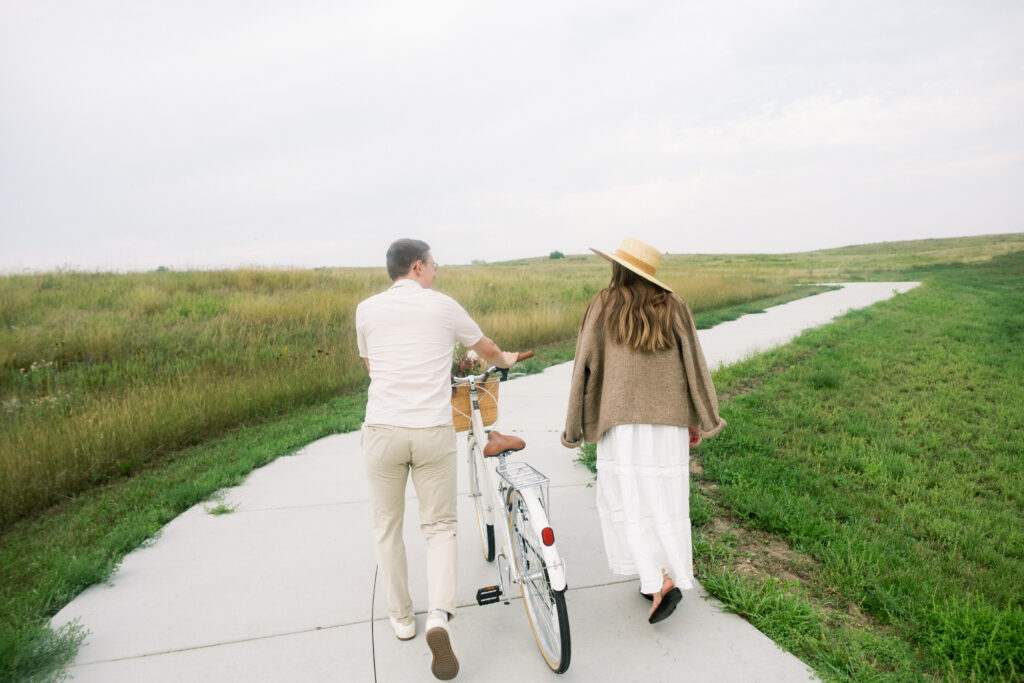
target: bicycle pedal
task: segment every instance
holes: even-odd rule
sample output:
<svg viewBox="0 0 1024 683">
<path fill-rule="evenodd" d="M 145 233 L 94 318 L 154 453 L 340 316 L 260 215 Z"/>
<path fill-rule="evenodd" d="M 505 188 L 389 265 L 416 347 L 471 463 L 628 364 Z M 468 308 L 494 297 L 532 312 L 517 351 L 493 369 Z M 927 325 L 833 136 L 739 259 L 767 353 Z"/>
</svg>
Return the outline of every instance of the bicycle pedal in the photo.
<svg viewBox="0 0 1024 683">
<path fill-rule="evenodd" d="M 478 589 L 476 595 L 477 604 L 481 606 L 498 602 L 500 599 L 500 588 L 497 586 L 491 586 Z"/>
</svg>

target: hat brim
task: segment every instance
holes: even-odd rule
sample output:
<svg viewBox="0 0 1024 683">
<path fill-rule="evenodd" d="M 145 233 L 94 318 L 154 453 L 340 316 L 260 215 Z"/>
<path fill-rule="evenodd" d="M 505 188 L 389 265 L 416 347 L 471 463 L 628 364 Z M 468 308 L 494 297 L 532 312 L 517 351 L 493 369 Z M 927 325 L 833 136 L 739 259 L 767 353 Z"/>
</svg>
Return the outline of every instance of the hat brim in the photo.
<svg viewBox="0 0 1024 683">
<path fill-rule="evenodd" d="M 608 254 L 598 249 L 591 247 L 591 251 L 609 261 L 617 263 L 630 271 L 654 284 L 659 287 L 671 293 L 673 291 L 670 287 L 626 261 L 612 254 Z"/>
</svg>

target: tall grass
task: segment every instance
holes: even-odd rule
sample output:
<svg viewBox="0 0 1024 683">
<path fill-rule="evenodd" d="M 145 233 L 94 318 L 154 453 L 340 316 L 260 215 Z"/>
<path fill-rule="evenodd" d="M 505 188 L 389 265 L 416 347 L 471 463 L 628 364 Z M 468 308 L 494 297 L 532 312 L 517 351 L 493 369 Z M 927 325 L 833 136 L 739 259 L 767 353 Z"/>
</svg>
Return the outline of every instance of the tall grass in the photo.
<svg viewBox="0 0 1024 683">
<path fill-rule="evenodd" d="M 357 302 L 389 286 L 383 268 L 302 270 L 166 271 L 141 274 L 53 273 L 0 276 L 0 531 L 14 520 L 114 476 L 128 475 L 141 465 L 167 453 L 283 411 L 361 389 L 367 380 L 356 350 L 353 313 Z M 976 261 L 1024 246 L 1024 234 L 860 246 L 801 254 L 758 256 L 664 256 L 658 276 L 682 295 L 697 314 L 786 295 L 794 281 L 864 278 L 882 268 L 948 261 Z M 585 303 L 608 282 L 609 265 L 597 256 L 571 257 L 442 269 L 434 287 L 458 299 L 492 338 L 505 348 L 520 349 L 573 339 Z"/>
<path fill-rule="evenodd" d="M 697 552 L 704 586 L 832 680 L 880 680 L 1021 681 L 1024 677 L 1024 363 L 1024 251 L 977 265 L 935 268 L 909 273 L 927 282 L 906 295 L 848 315 L 835 324 L 805 333 L 791 345 L 718 372 L 715 385 L 728 396 L 721 411 L 731 426 L 699 449 L 705 487 L 715 502 L 748 527 L 785 538 L 795 551 L 813 559 L 800 564 L 804 591 L 792 591 L 772 578 L 764 583 L 729 576 L 731 540 L 720 536 Z M 800 625 L 788 621 L 798 596 L 799 608 L 815 618 Z M 755 605 L 744 598 L 763 593 L 772 599 Z"/>
<path fill-rule="evenodd" d="M 0 427 L 26 429 L 34 421 L 37 436 L 62 428 L 64 419 L 106 409 L 130 427 L 131 435 L 112 427 L 103 439 L 83 431 L 97 467 L 58 498 L 69 498 L 38 515 L 31 506 L 13 514 L 26 516 L 0 533 L 0 680 L 52 680 L 63 662 L 70 661 L 82 633 L 49 631 L 49 618 L 87 585 L 104 579 L 122 558 L 176 515 L 225 486 L 236 485 L 249 471 L 322 435 L 358 428 L 366 395 L 343 389 L 346 363 L 356 364 L 355 386 L 365 381 L 355 355 L 351 315 L 355 301 L 388 286 L 382 270 L 369 270 L 247 271 L 121 275 L 59 273 L 0 278 Z M 958 680 L 993 667 L 991 654 L 1020 649 L 1019 608 L 1008 617 L 996 592 L 953 598 L 922 614 L 917 605 L 899 614 L 923 648 L 890 634 L 899 624 L 875 630 L 861 618 L 836 621 L 848 593 L 837 596 L 833 571 L 798 590 L 791 584 L 737 577 L 718 566 L 736 556 L 737 566 L 750 568 L 749 557 L 719 537 L 713 543 L 697 532 L 695 552 L 704 586 L 831 680 Z M 892 400 L 908 395 L 927 406 L 933 376 L 946 377 L 942 365 L 911 377 L 908 368 L 955 342 L 961 350 L 990 346 L 993 325 L 1003 346 L 987 353 L 1019 375 L 1019 320 L 977 310 L 968 326 L 938 306 L 931 318 L 912 309 L 849 353 L 850 362 L 801 368 L 801 361 L 832 332 L 715 373 L 725 411 L 747 410 L 751 418 L 728 417 L 741 452 L 780 442 L 791 423 L 775 417 L 790 398 L 850 387 L 867 353 L 906 351 L 892 369 Z M 691 302 L 699 325 L 735 315 L 798 295 L 790 291 L 764 299 L 780 282 L 851 279 L 922 279 L 933 274 L 891 272 L 916 263 L 976 262 L 1001 253 L 1024 234 L 853 247 L 816 253 L 769 256 L 665 256 L 659 275 Z M 608 280 L 608 265 L 596 257 L 569 257 L 472 268 L 444 268 L 436 286 L 465 303 L 487 332 L 508 348 L 532 346 L 560 322 L 559 308 L 550 301 L 564 300 L 569 337 L 542 349 L 525 367 L 529 371 L 570 358 L 581 305 Z M 1017 439 L 1000 462 L 1012 464 L 1019 449 L 1019 379 L 1014 375 L 1001 385 L 923 416 L 989 432 L 986 441 Z M 999 479 L 1016 511 L 983 528 L 965 571 L 982 573 L 989 562 L 1007 580 L 984 583 L 1004 587 L 1019 606 L 1020 475 L 1013 470 Z M 915 503 L 928 535 L 963 537 L 946 509 L 930 516 L 932 502 L 969 506 L 991 477 L 957 489 L 960 449 L 951 468 L 936 471 Z M 918 464 L 864 457 L 840 476 L 864 476 L 866 485 L 851 492 L 852 505 L 862 508 L 884 472 L 913 484 Z M 828 496 L 838 480 L 824 457 L 784 483 L 811 482 L 814 497 Z M 157 423 L 181 409 L 183 431 L 150 441 L 127 416 L 140 412 Z M 765 377 L 792 367 L 798 382 L 748 405 L 730 398 L 767 384 Z M 727 490 L 712 501 L 697 486 L 691 487 L 691 517 L 697 526 L 709 521 L 726 505 Z M 226 432 L 187 415 L 211 420 L 241 392 L 258 406 L 242 408 Z M 0 440 L 0 471 L 40 456 L 45 447 L 16 457 L 10 442 Z M 322 402 L 303 392 L 303 385 L 323 386 L 346 397 Z M 874 318 L 855 315 L 839 334 L 857 336 Z M 774 510 L 762 504 L 766 495 L 780 499 L 769 476 L 752 509 Z M 133 438 L 122 461 L 104 458 L 116 442 Z M 1003 304 L 1019 302 L 1019 283 L 997 293 Z M 201 444 L 184 450 L 162 451 L 173 439 Z M 55 472 L 84 454 L 67 450 L 65 461 L 48 464 Z M 26 484 L 45 486 L 47 481 L 29 466 Z M 719 478 L 723 490 L 754 475 Z M 1009 655 L 1015 667 L 1004 679 L 1019 680 L 1019 655 Z M 861 413 L 851 411 L 855 431 L 865 432 Z M 853 577 L 863 557 L 847 552 Z M 756 523 L 782 529 L 769 513 Z M 295 395 L 273 394 L 292 383 L 299 387 Z M 756 520 L 758 513 L 737 504 L 735 511 Z M 975 300 L 960 297 L 961 309 L 973 312 Z M 919 666 L 930 651 L 940 667 Z M 205 392 L 221 385 L 226 400 Z M 744 290 L 751 277 L 768 280 Z M 964 519 L 989 515 L 979 507 Z M 138 412 L 147 400 L 165 402 Z M 853 510 L 848 519 L 872 518 Z M 708 453 L 708 478 L 716 469 Z M 263 420 L 260 411 L 282 413 Z M 799 490 L 787 498 L 807 500 Z M 843 428 L 828 428 L 841 440 Z M 288 401 L 314 402 L 301 408 Z"/>
<path fill-rule="evenodd" d="M 0 277 L 0 528 L 25 515 L 116 476 L 128 475 L 153 459 L 279 412 L 363 389 L 367 376 L 355 349 L 354 310 L 359 301 L 391 284 L 382 269 L 245 270 L 124 274 L 52 273 Z M 573 338 L 586 303 L 608 281 L 608 264 L 583 261 L 552 267 L 494 265 L 444 268 L 434 286 L 460 301 L 493 339 L 506 349 L 523 349 Z M 716 275 L 689 278 L 670 273 L 669 281 L 698 311 L 781 295 L 792 288 L 783 282 Z"/>
</svg>

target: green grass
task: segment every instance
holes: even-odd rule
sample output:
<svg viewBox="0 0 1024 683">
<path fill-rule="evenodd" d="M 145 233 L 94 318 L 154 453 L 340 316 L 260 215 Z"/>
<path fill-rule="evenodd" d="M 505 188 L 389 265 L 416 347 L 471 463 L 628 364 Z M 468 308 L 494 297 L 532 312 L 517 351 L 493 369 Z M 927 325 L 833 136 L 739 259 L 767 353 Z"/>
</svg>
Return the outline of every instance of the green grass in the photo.
<svg viewBox="0 0 1024 683">
<path fill-rule="evenodd" d="M 216 272 L 157 272 L 140 274 L 56 273 L 0 277 L 0 530 L 66 497 L 138 471 L 167 454 L 217 437 L 234 428 L 362 389 L 366 372 L 356 350 L 354 311 L 358 302 L 390 285 L 382 269 L 250 270 Z M 523 349 L 573 340 L 586 301 L 608 281 L 608 264 L 571 264 L 559 269 L 496 265 L 444 268 L 435 286 L 460 300 L 488 334 L 506 349 Z M 750 302 L 805 294 L 789 283 L 742 276 L 670 274 L 673 283 L 698 312 L 733 307 Z"/>
<path fill-rule="evenodd" d="M 239 429 L 213 442 L 183 450 L 139 470 L 131 478 L 122 478 L 77 496 L 33 520 L 18 523 L 2 537 L 0 551 L 0 681 L 18 681 L 46 675 L 71 659 L 83 634 L 72 629 L 54 635 L 45 627 L 49 618 L 89 585 L 106 580 L 126 554 L 153 537 L 164 525 L 194 505 L 206 500 L 223 488 L 238 485 L 249 472 L 324 436 L 359 428 L 365 406 L 365 395 L 357 395 L 298 410 L 260 425 Z M 232 506 L 220 503 L 208 510 L 212 515 L 228 512 Z"/>
<path fill-rule="evenodd" d="M 365 375 L 355 351 L 353 316 L 356 303 L 389 284 L 381 267 L 360 269 L 258 270 L 134 273 L 44 273 L 0 277 L 0 530 L 67 497 L 133 472 L 170 453 L 215 438 L 237 427 L 360 389 Z M 716 310 L 724 320 L 748 311 L 801 295 L 792 283 L 877 276 L 881 270 L 942 261 L 975 261 L 1024 246 L 1023 234 L 869 245 L 801 254 L 752 256 L 666 255 L 658 275 L 686 299 L 702 325 L 715 323 L 705 315 Z M 574 337 L 583 305 L 608 281 L 609 265 L 597 256 L 563 258 L 445 268 L 435 286 L 460 300 L 491 337 L 511 350 L 563 342 Z"/>
<path fill-rule="evenodd" d="M 849 314 L 835 324 L 806 333 L 789 346 L 722 370 L 715 376 L 729 428 L 698 449 L 707 503 L 745 528 L 769 533 L 812 561 L 797 589 L 767 574 L 747 577 L 734 571 L 745 546 L 728 533 L 697 530 L 701 578 L 711 592 L 831 680 L 1020 680 L 1024 673 L 1024 378 L 1024 251 L 981 264 L 930 268 L 907 274 L 926 281 L 922 287 L 870 309 Z"/>
<path fill-rule="evenodd" d="M 355 357 L 351 320 L 352 302 L 387 285 L 380 269 L 333 271 L 234 271 L 229 273 L 45 274 L 0 279 L 0 393 L 4 406 L 0 472 L 9 486 L 18 467 L 10 434 L 36 419 L 36 438 L 73 415 L 87 427 L 102 423 L 96 404 L 137 431 L 136 405 L 146 406 L 160 428 L 141 441 L 116 444 L 116 431 L 96 430 L 103 439 L 77 442 L 70 456 L 111 449 L 117 457 L 97 460 L 76 484 L 60 480 L 68 462 L 57 461 L 42 482 L 60 492 L 5 516 L 0 546 L 0 680 L 47 679 L 73 656 L 82 634 L 72 629 L 53 634 L 47 619 L 87 586 L 107 578 L 123 557 L 184 510 L 241 481 L 248 472 L 321 436 L 357 427 L 362 417 L 365 376 Z M 447 293 L 478 292 L 465 303 L 491 335 L 508 348 L 537 347 L 537 357 L 523 365 L 530 372 L 573 357 L 575 331 L 583 304 L 608 280 L 607 264 L 598 258 L 568 257 L 529 264 L 529 279 L 517 263 L 444 269 Z M 792 294 L 791 280 L 862 279 L 883 269 L 917 262 L 974 261 L 1005 251 L 1019 236 L 939 241 L 922 258 L 914 245 L 890 245 L 895 254 L 854 247 L 846 257 L 828 253 L 759 257 L 665 257 L 665 279 L 690 301 L 703 327 L 716 309 L 764 308 Z M 726 368 L 715 379 L 738 399 L 767 383 L 780 356 L 750 360 L 738 376 Z M 847 625 L 844 632 L 853 652 L 885 653 L 892 662 L 900 649 L 871 629 L 896 630 L 875 620 L 869 630 Z M 932 613 L 936 624 L 1001 619 L 1001 613 L 966 599 Z M 796 593 L 789 584 L 754 581 L 708 565 L 706 573 L 720 572 L 733 592 L 772 593 L 789 599 Z M 713 525 L 730 503 L 694 488 L 690 509 L 695 523 Z M 844 387 L 847 369 L 841 364 L 808 372 L 807 383 L 817 392 Z M 800 641 L 826 654 L 812 661 L 824 672 L 843 663 L 831 663 L 831 637 L 814 639 L 810 627 Z M 701 557 L 724 559 L 745 551 L 708 535 Z M 941 271 L 926 273 L 883 272 L 885 279 L 941 278 Z M 930 645 L 940 650 L 967 642 L 945 627 L 943 639 Z M 803 587 L 813 609 L 823 610 L 817 587 Z M 774 629 L 771 612 L 760 607 L 751 620 L 765 618 L 766 630 Z M 893 459 L 884 471 L 915 470 Z M 843 621 L 828 607 L 820 623 Z M 833 257 L 843 260 L 840 277 L 828 263 Z M 230 502 L 215 502 L 211 511 L 228 512 Z M 747 596 L 743 604 L 775 604 Z M 915 643 L 910 657 L 924 657 Z M 739 430 L 732 417 L 727 434 Z"/>
<path fill-rule="evenodd" d="M 206 512 L 216 515 L 230 513 L 235 507 L 215 494 L 223 489 L 237 485 L 253 470 L 324 436 L 359 429 L 365 410 L 365 391 L 287 412 L 257 424 L 236 429 L 217 439 L 166 455 L 139 468 L 129 476 L 118 477 L 68 499 L 41 514 L 14 523 L 0 539 L 0 681 L 46 680 L 72 660 L 84 633 L 73 627 L 54 632 L 47 627 L 50 617 L 88 586 L 106 580 L 126 554 L 154 537 L 164 525 L 194 505 L 211 500 Z M 532 373 L 573 358 L 574 342 L 569 341 L 538 347 L 533 358 L 517 366 L 518 371 Z"/>
</svg>

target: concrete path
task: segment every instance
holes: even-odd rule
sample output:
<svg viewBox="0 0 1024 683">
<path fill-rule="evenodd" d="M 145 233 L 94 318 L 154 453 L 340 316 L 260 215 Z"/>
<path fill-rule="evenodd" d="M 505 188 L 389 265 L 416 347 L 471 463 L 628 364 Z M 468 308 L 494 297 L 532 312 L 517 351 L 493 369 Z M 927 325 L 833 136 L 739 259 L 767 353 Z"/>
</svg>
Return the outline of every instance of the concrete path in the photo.
<svg viewBox="0 0 1024 683">
<path fill-rule="evenodd" d="M 69 672 L 75 681 L 117 682 L 274 681 L 432 681 L 429 652 L 422 634 L 426 596 L 424 545 L 417 526 L 413 488 L 409 485 L 405 531 L 419 632 L 411 642 L 397 642 L 387 625 L 384 595 L 376 585 L 367 487 L 356 432 L 324 438 L 253 473 L 243 485 L 225 492 L 224 501 L 238 506 L 233 513 L 214 517 L 200 504 L 169 523 L 152 543 L 128 555 L 109 583 L 88 588 L 52 620 L 55 627 L 76 619 L 91 632 Z M 689 592 L 674 616 L 653 628 L 645 621 L 648 604 L 637 595 L 638 582 L 610 574 L 605 561 L 590 472 L 573 461 L 575 453 L 559 445 L 571 369 L 570 362 L 502 385 L 499 429 L 519 433 L 529 444 L 522 457 L 551 478 L 551 519 L 568 572 L 567 602 L 572 632 L 572 662 L 565 681 L 804 681 L 812 677 L 809 668 L 736 615 L 728 614 L 699 588 Z M 556 681 L 537 650 L 520 599 L 479 608 L 474 599 L 476 588 L 495 583 L 495 569 L 482 558 L 460 452 L 459 612 L 451 627 L 462 670 L 457 681 Z M 788 340 L 806 328 L 912 288 L 917 283 L 858 283 L 741 318 L 700 333 L 709 365 L 716 367 Z"/>
</svg>

